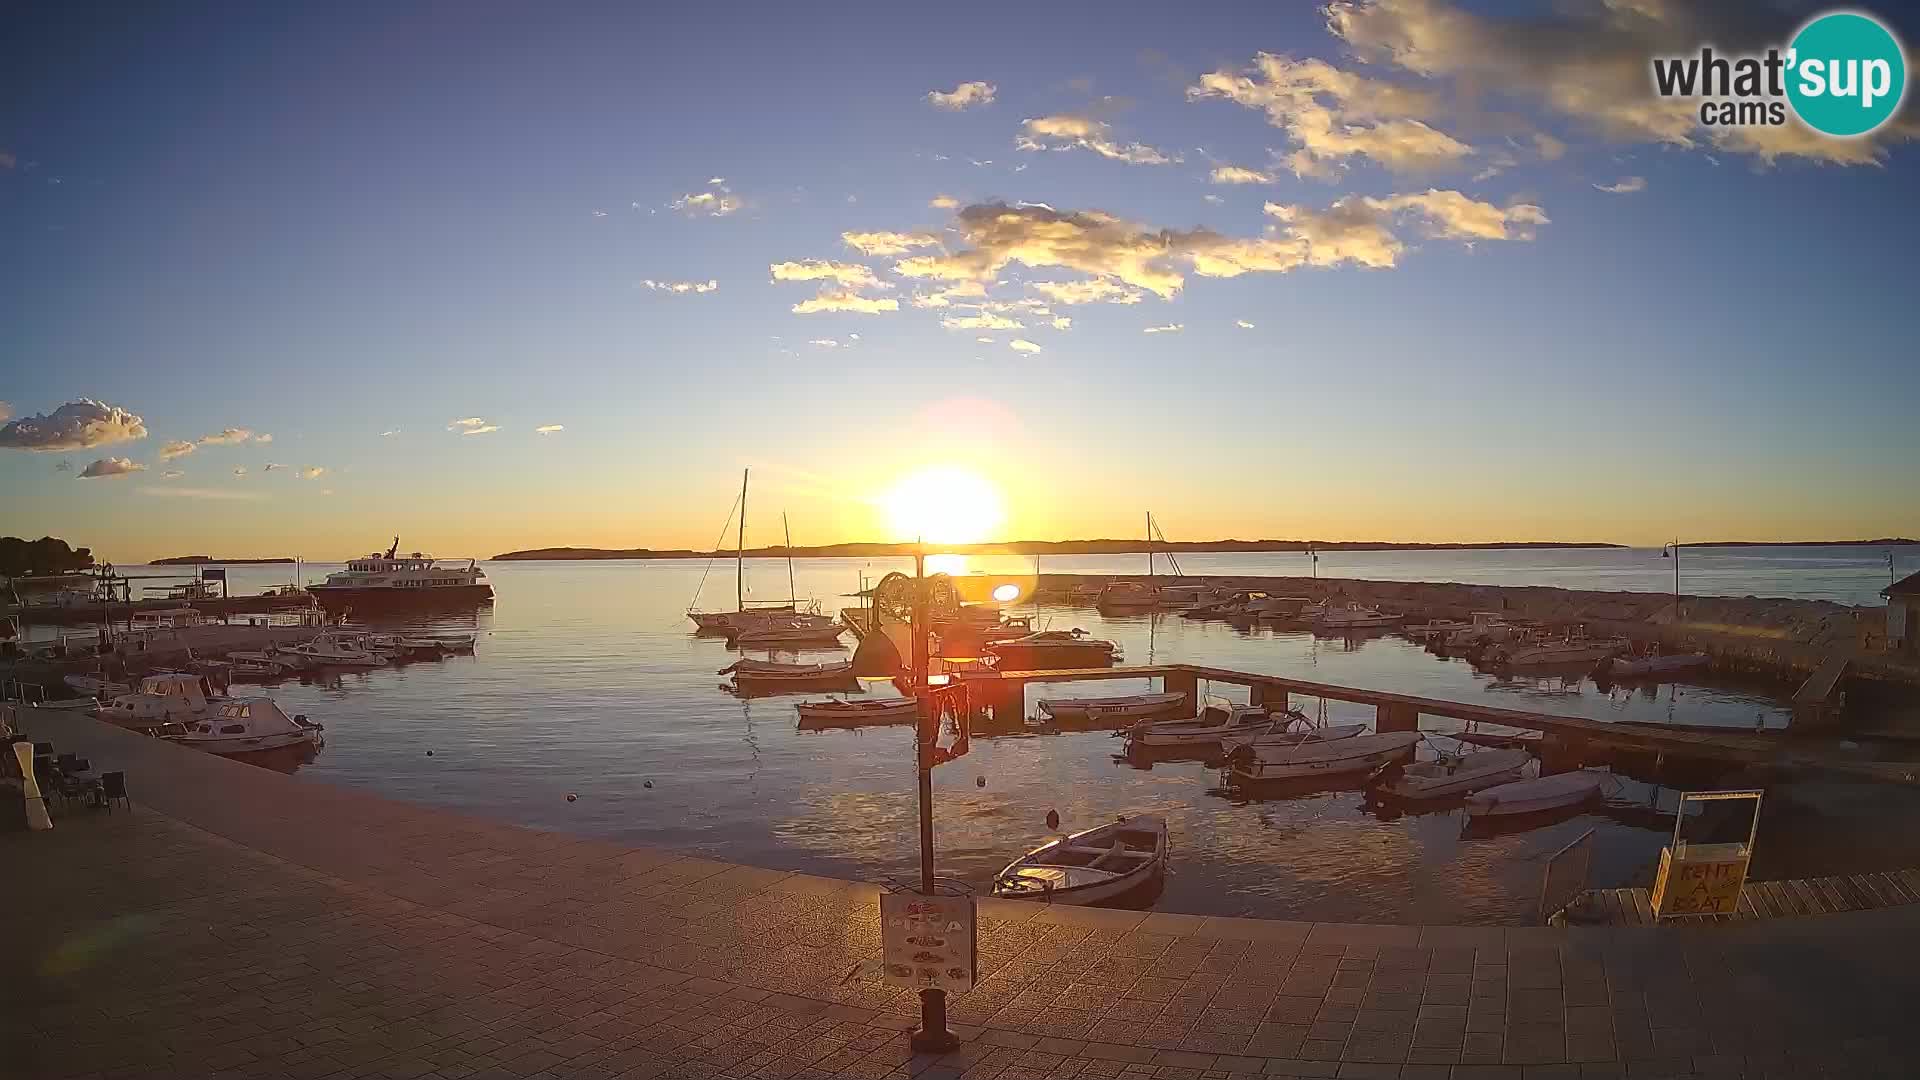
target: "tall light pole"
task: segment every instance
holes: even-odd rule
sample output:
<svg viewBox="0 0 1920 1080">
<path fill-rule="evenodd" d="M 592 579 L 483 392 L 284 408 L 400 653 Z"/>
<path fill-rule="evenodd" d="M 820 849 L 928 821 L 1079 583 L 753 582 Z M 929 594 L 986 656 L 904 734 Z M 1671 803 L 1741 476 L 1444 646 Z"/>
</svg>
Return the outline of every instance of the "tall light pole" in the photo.
<svg viewBox="0 0 1920 1080">
<path fill-rule="evenodd" d="M 914 588 L 910 622 L 911 652 L 911 688 L 917 702 L 915 732 L 915 767 L 917 780 L 920 854 L 920 893 L 930 898 L 936 894 L 934 863 L 932 801 L 932 772 L 935 762 L 929 754 L 934 740 L 927 737 L 928 724 L 938 725 L 937 705 L 929 689 L 930 646 L 929 641 L 929 610 L 925 572 L 925 548 L 923 538 L 916 543 Z M 956 1049 L 960 1040 L 947 1027 L 945 990 L 926 986 L 919 991 L 921 1002 L 921 1025 L 910 1037 L 910 1047 L 917 1053 L 940 1054 Z"/>
</svg>

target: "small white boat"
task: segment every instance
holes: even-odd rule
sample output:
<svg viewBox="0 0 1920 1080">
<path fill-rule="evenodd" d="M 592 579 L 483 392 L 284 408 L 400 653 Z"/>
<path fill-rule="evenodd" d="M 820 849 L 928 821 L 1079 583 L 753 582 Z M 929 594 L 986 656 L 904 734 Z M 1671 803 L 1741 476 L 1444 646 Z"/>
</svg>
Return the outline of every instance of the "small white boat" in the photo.
<svg viewBox="0 0 1920 1080">
<path fill-rule="evenodd" d="M 1651 656 L 1629 659 L 1614 657 L 1605 669 L 1608 676 L 1616 679 L 1647 676 L 1704 666 L 1710 663 L 1711 657 L 1705 653 L 1687 653 L 1661 656 Z"/>
<path fill-rule="evenodd" d="M 328 632 L 309 642 L 289 647 L 285 651 L 315 666 L 361 668 L 387 667 L 388 659 L 363 647 L 357 636 Z"/>
<path fill-rule="evenodd" d="M 816 623 L 793 620 L 787 622 L 771 623 L 751 628 L 731 635 L 734 642 L 742 646 L 768 646 L 836 643 L 846 627 L 830 621 Z"/>
<path fill-rule="evenodd" d="M 230 659 L 232 673 L 237 676 L 248 676 L 264 678 L 276 677 L 285 673 L 287 669 L 283 664 L 274 660 L 244 658 L 246 659 Z"/>
<path fill-rule="evenodd" d="M 1254 736 L 1226 737 L 1221 740 L 1222 749 L 1229 752 L 1242 746 L 1293 746 L 1316 742 L 1331 742 L 1358 737 L 1367 731 L 1367 725 L 1360 723 L 1333 725 L 1323 727 L 1301 726 L 1306 718 L 1296 713 L 1294 715 L 1296 726 L 1285 731 L 1274 731 Z"/>
<path fill-rule="evenodd" d="M 1226 772 L 1229 783 L 1246 784 L 1267 781 L 1308 779 L 1367 772 L 1411 754 L 1421 739 L 1419 732 L 1393 732 L 1287 747 L 1242 747 L 1228 755 Z"/>
<path fill-rule="evenodd" d="M 270 666 L 285 671 L 301 670 L 309 665 L 308 659 L 277 648 L 271 648 L 264 650 L 243 650 L 226 653 L 227 660 L 235 665 L 235 671 L 249 669 L 262 670 Z"/>
<path fill-rule="evenodd" d="M 1628 648 L 1626 639 L 1592 639 L 1575 636 L 1563 639 L 1528 642 L 1515 642 L 1492 650 L 1486 658 L 1490 663 L 1514 667 L 1541 667 L 1563 665 L 1594 664 Z"/>
<path fill-rule="evenodd" d="M 834 699 L 818 702 L 804 702 L 796 705 L 802 727 L 852 727 L 913 722 L 918 716 L 918 702 L 914 698 L 856 702 Z"/>
<path fill-rule="evenodd" d="M 185 733 L 169 736 L 171 741 L 224 756 L 233 756 L 280 749 L 292 746 L 323 745 L 322 727 L 301 716 L 290 717 L 270 698 L 256 697 L 230 701 L 223 705 L 218 716 L 187 725 Z"/>
<path fill-rule="evenodd" d="M 1406 620 L 1404 615 L 1385 613 L 1356 604 L 1349 604 L 1344 607 L 1326 610 L 1313 619 L 1314 627 L 1321 629 L 1371 629 L 1398 625 Z"/>
<path fill-rule="evenodd" d="M 1181 693 L 1144 693 L 1132 695 L 1096 698 L 1044 699 L 1036 703 L 1040 711 L 1057 720 L 1129 719 L 1156 716 L 1181 706 L 1186 700 L 1186 695 Z"/>
<path fill-rule="evenodd" d="M 1408 800 L 1440 798 L 1464 794 L 1517 779 L 1523 767 L 1533 758 L 1522 749 L 1486 749 L 1407 765 L 1397 774 L 1377 786 L 1382 793 Z"/>
<path fill-rule="evenodd" d="M 96 714 L 100 719 L 135 730 L 148 730 L 166 723 L 188 723 L 209 718 L 217 713 L 219 699 L 213 697 L 205 680 L 197 674 L 178 672 L 164 672 L 143 677 L 138 691 L 115 696 L 101 703 Z"/>
<path fill-rule="evenodd" d="M 109 681 L 100 676 L 80 675 L 69 675 L 64 677 L 63 681 L 67 687 L 89 698 L 109 697 L 132 692 L 132 687 L 128 684 Z"/>
<path fill-rule="evenodd" d="M 96 711 L 100 706 L 99 699 L 91 697 L 76 697 L 60 699 L 45 699 L 33 702 L 32 707 L 40 709 L 66 711 Z"/>
<path fill-rule="evenodd" d="M 1046 843 L 1007 865 L 994 880 L 993 895 L 1005 899 L 1028 899 L 1061 904 L 1091 904 L 1113 899 L 1164 876 L 1168 852 L 1166 820 L 1158 815 L 1136 815 Z"/>
<path fill-rule="evenodd" d="M 1601 791 L 1605 774 L 1590 770 L 1582 770 L 1506 783 L 1485 789 L 1468 796 L 1466 810 L 1469 817 L 1481 817 L 1525 814 L 1579 804 L 1596 797 Z"/>
<path fill-rule="evenodd" d="M 1190 718 L 1156 721 L 1143 721 L 1126 730 L 1125 736 L 1129 744 L 1153 747 L 1182 746 L 1217 746 L 1227 737 L 1261 735 L 1272 729 L 1280 720 L 1260 706 L 1235 704 L 1217 699 L 1211 699 L 1198 715 Z"/>
<path fill-rule="evenodd" d="M 716 672 L 721 675 L 732 674 L 738 683 L 779 683 L 824 682 L 850 678 L 852 673 L 852 661 L 809 664 L 743 659 Z"/>
</svg>

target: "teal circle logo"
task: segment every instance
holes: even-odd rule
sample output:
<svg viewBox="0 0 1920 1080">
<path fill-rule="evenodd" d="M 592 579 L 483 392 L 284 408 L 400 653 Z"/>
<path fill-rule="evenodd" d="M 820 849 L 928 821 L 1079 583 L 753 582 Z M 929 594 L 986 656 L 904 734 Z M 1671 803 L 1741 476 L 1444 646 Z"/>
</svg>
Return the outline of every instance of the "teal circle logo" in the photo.
<svg viewBox="0 0 1920 1080">
<path fill-rule="evenodd" d="M 1841 137 L 1860 136 L 1875 130 L 1892 117 L 1904 97 L 1906 74 L 1902 46 L 1888 29 L 1872 17 L 1852 12 L 1835 12 L 1820 16 L 1804 26 L 1790 43 L 1787 94 L 1791 106 L 1802 121 L 1820 133 Z"/>
</svg>

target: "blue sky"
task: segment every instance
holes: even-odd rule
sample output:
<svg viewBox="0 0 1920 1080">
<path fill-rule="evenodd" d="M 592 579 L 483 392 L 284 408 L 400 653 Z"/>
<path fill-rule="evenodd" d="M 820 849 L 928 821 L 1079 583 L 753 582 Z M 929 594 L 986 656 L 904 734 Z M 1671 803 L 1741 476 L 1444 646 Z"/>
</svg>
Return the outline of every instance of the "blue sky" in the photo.
<svg viewBox="0 0 1920 1080">
<path fill-rule="evenodd" d="M 1131 535 L 1148 507 L 1175 539 L 1225 535 L 1426 540 L 1860 537 L 1920 531 L 1906 259 L 1920 237 L 1911 197 L 1917 150 L 1906 119 L 1860 143 L 1776 131 L 1720 140 L 1651 102 L 1635 75 L 1653 49 L 1782 37 L 1797 23 L 1727 4 L 1541 16 L 1530 6 L 1360 0 L 1347 5 L 974 7 L 964 17 L 888 6 L 756 6 L 664 13 L 632 6 L 342 5 L 291 13 L 246 5 L 122 11 L 111 22 L 46 5 L 11 24 L 0 50 L 0 397 L 17 420 L 87 398 L 137 415 L 143 436 L 53 450 L 0 449 L 6 533 L 61 535 L 122 560 L 192 551 L 344 557 L 400 532 L 411 546 L 474 554 L 548 544 L 708 546 L 741 467 L 760 467 L 753 528 L 772 540 L 774 510 L 789 509 L 798 542 L 897 537 L 885 493 L 927 466 L 976 471 L 1002 492 L 999 537 Z M 822 293 L 897 305 L 876 313 L 793 311 Z M 1126 302 L 1060 303 L 1035 286 L 1091 283 Z M 786 263 L 859 284 L 773 279 Z M 80 478 L 91 462 L 124 457 L 122 474 Z M 842 234 L 892 234 L 862 252 Z"/>
</svg>

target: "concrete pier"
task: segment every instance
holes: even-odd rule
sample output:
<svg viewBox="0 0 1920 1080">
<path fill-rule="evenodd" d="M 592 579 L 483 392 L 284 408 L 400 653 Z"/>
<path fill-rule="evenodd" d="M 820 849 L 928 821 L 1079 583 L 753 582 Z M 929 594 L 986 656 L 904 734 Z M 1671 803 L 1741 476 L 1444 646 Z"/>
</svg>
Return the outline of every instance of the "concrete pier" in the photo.
<svg viewBox="0 0 1920 1080">
<path fill-rule="evenodd" d="M 981 900 L 980 983 L 950 1007 L 962 1047 L 941 1057 L 916 1057 L 906 1043 L 918 1000 L 875 979 L 879 931 L 876 887 L 493 823 L 252 768 L 75 717 L 31 722 L 33 736 L 129 773 L 133 812 L 61 810 L 52 831 L 0 833 L 0 914 L 13 945 L 0 953 L 0 1038 L 7 1077 L 718 1078 L 1174 1078 L 1339 1077 L 1409 1080 L 1525 1080 L 1529 1077 L 1906 1077 L 1920 1042 L 1907 1014 L 1920 980 L 1907 948 L 1920 928 L 1920 905 L 1722 926 L 1577 929 L 1372 925 L 1222 918 Z"/>
</svg>

